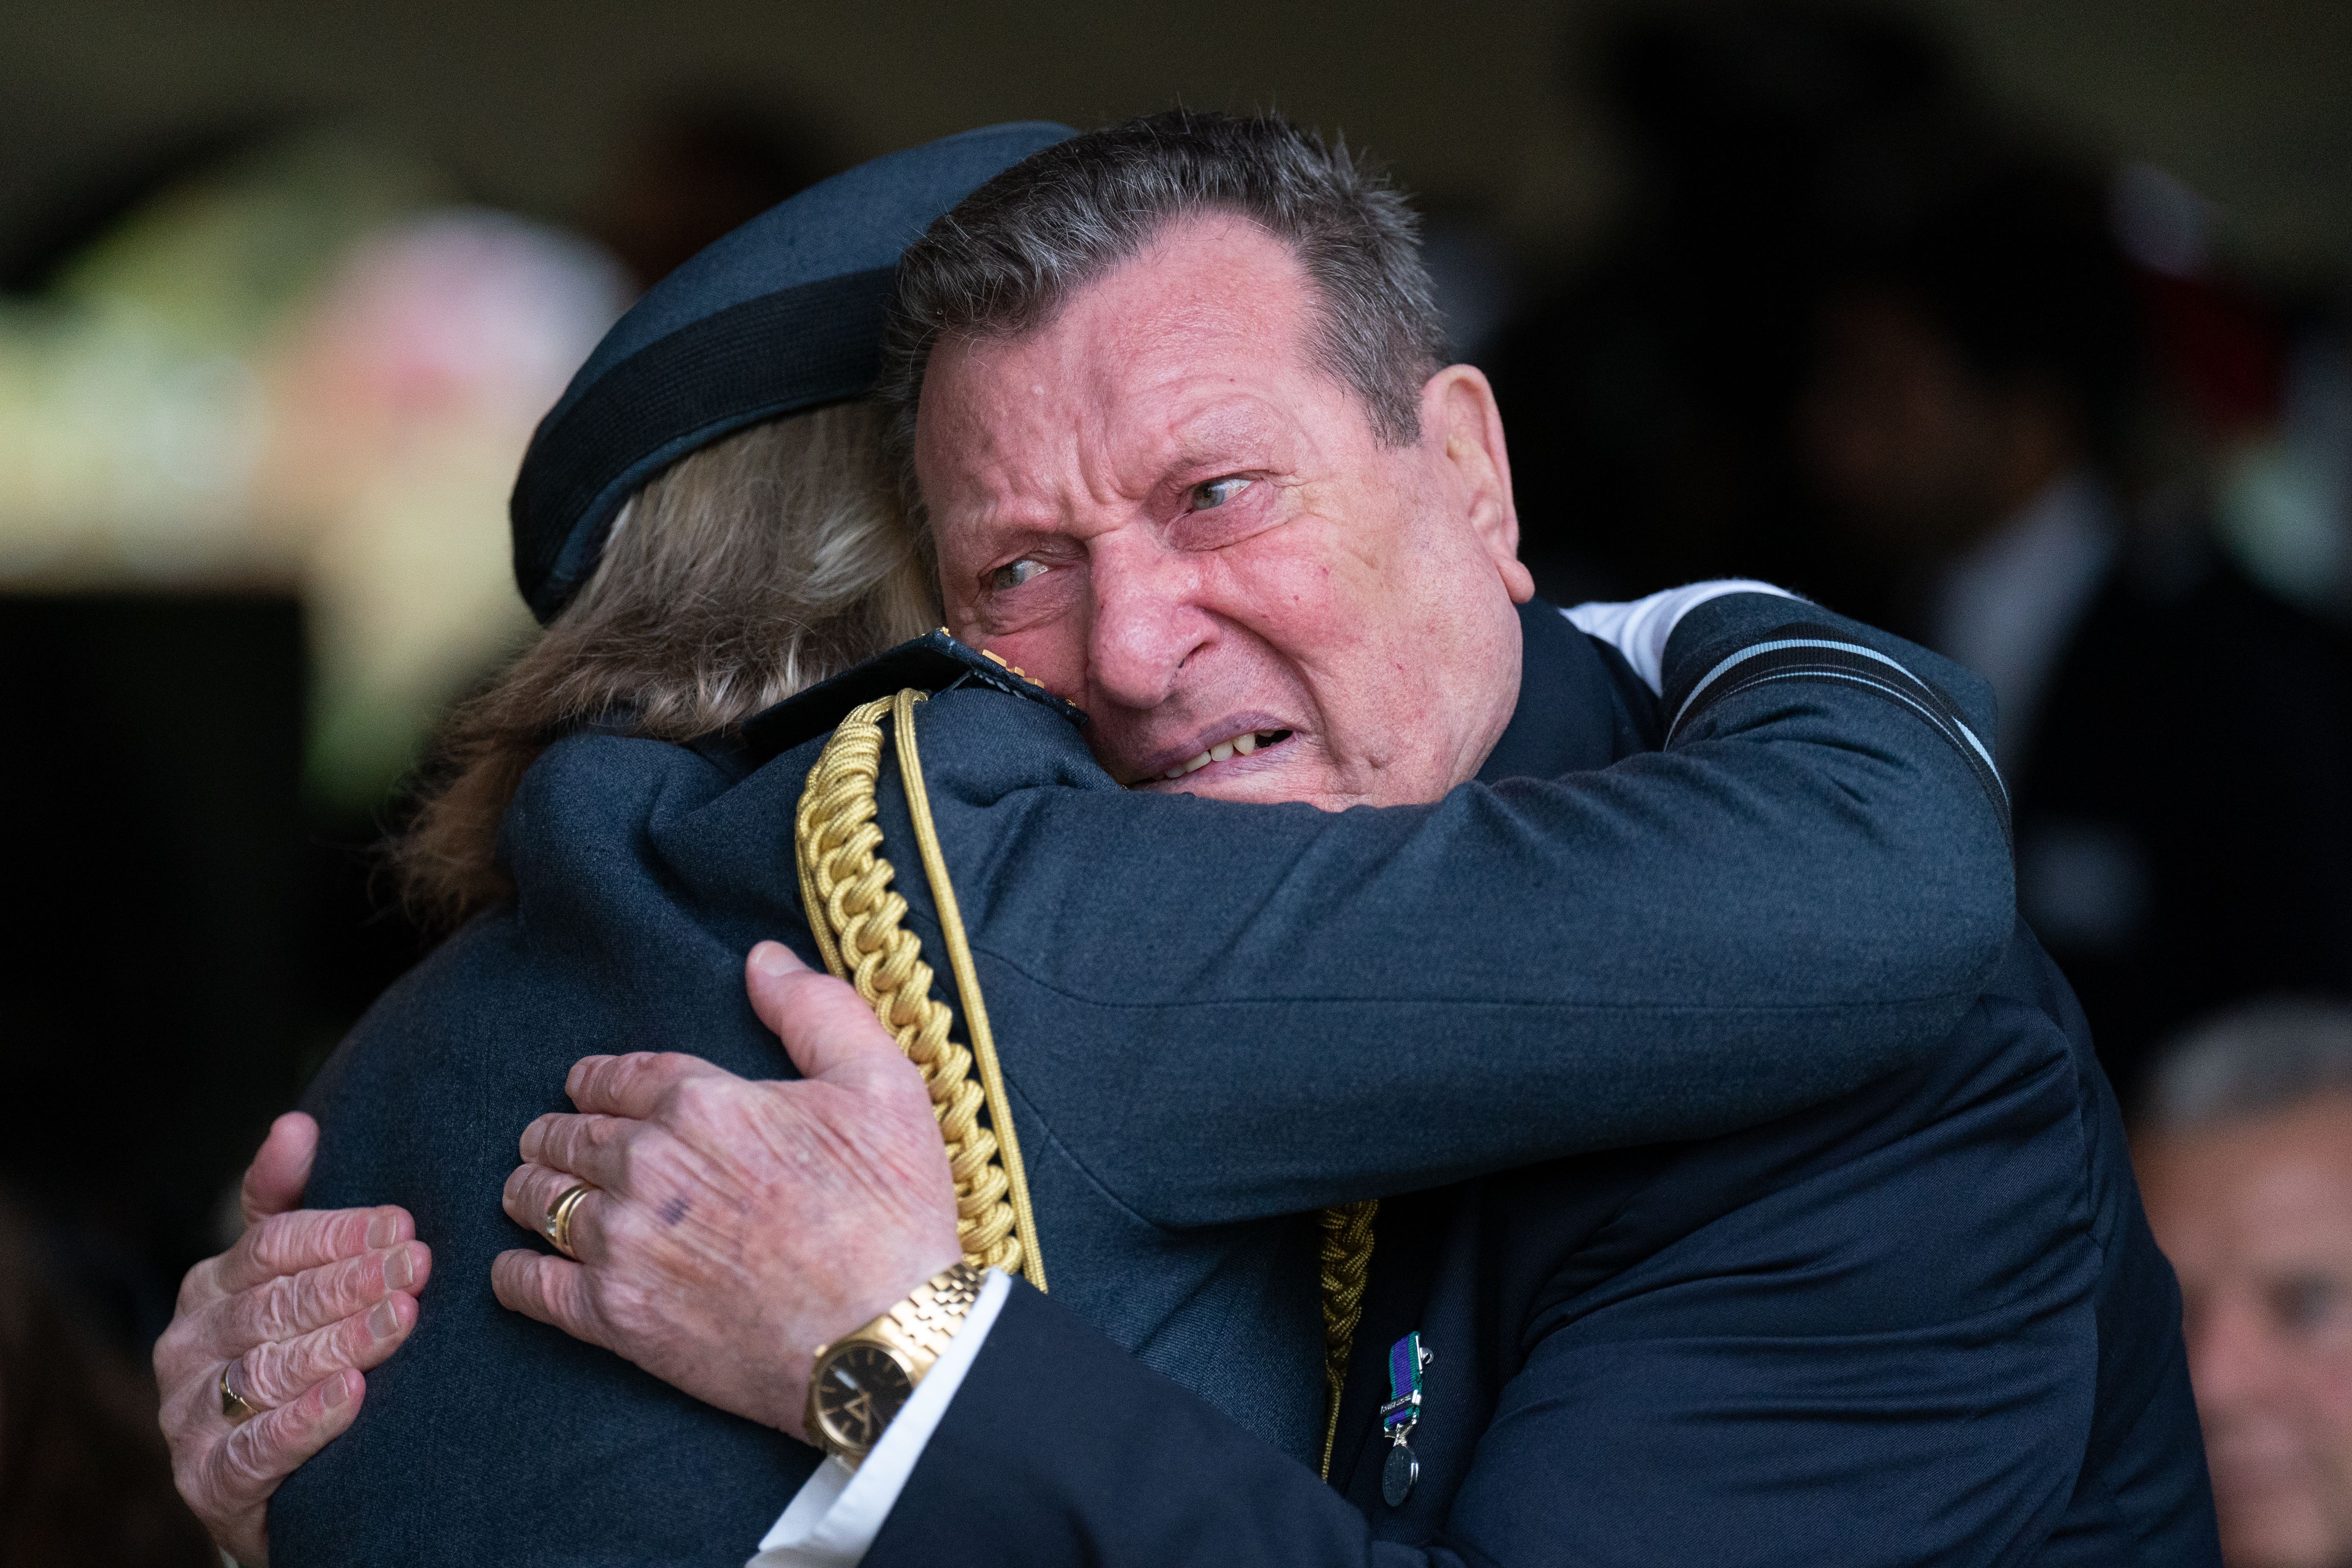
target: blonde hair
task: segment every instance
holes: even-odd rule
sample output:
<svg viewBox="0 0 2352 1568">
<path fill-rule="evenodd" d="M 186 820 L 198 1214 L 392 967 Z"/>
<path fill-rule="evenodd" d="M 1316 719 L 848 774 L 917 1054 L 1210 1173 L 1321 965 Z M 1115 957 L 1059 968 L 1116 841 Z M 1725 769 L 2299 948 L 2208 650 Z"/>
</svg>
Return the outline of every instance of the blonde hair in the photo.
<svg viewBox="0 0 2352 1568">
<path fill-rule="evenodd" d="M 813 684 L 940 624 L 931 563 L 908 526 L 882 447 L 883 415 L 872 403 L 849 403 L 782 417 L 741 431 L 685 458 L 640 489 L 620 514 L 597 568 L 573 602 L 480 695 L 455 710 L 438 736 L 414 816 L 388 857 L 404 903 L 425 924 L 447 929 L 513 890 L 494 853 L 499 824 L 530 765 L 557 737 L 586 721 L 602 721 L 625 733 L 679 742 L 726 729 Z"/>
</svg>

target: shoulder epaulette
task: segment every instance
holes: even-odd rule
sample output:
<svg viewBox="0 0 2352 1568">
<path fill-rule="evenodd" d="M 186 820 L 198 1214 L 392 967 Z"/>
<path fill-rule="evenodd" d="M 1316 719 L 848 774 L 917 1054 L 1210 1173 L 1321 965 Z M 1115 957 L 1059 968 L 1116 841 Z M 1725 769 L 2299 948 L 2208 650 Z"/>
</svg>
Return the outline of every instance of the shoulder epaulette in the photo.
<svg viewBox="0 0 2352 1568">
<path fill-rule="evenodd" d="M 744 721 L 740 741 L 754 767 L 805 742 L 832 732 L 851 710 L 865 703 L 911 688 L 932 695 L 959 685 L 980 685 L 1039 703 L 1077 727 L 1087 723 L 1087 714 L 992 655 L 964 646 L 943 628 L 901 645 L 812 687 Z"/>
</svg>

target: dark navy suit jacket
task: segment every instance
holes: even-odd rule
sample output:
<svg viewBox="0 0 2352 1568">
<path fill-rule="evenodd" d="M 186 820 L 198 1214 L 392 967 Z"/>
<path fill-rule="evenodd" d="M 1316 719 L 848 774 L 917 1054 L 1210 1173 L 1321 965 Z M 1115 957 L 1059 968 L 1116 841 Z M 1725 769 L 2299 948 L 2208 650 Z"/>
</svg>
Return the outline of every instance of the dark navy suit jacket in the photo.
<svg viewBox="0 0 2352 1568">
<path fill-rule="evenodd" d="M 2219 1547 L 2179 1332 L 2179 1294 L 2141 1215 L 2111 1098 L 2065 984 L 2024 930 L 1948 1051 L 1834 1103 L 1713 1141 L 1582 1156 L 1385 1203 L 1328 1488 L 1036 1293 L 1017 1285 L 865 1563 L 868 1564 L 1175 1565 L 1738 1564 L 2216 1564 Z M 1382 1499 L 1387 1347 L 1416 1329 L 1433 1354 L 1412 1443 L 1423 1469 L 1400 1509 Z"/>
<path fill-rule="evenodd" d="M 2181 1340 L 2179 1291 L 2142 1216 L 2116 1106 L 2071 990 L 2021 923 L 1995 973 L 1939 1050 L 1849 1094 L 1715 1138 L 1586 1153 L 1386 1201 L 1378 1220 L 1374 1268 L 1340 1408 L 1329 1487 L 1050 1301 L 1018 1284 L 865 1561 L 867 1565 L 1312 1565 L 1760 1564 L 2218 1564 L 2218 1540 Z M 1705 701 L 1710 680 L 1870 680 L 1868 660 L 1838 658 L 1804 630 L 1685 650 L 1664 706 L 1669 726 Z M 1383 1496 L 1390 1345 L 1415 1331 L 1433 1354 L 1412 1443 L 1422 1468 L 1400 1507 Z M 1880 692 L 1931 721 L 1935 697 L 1895 684 Z"/>
<path fill-rule="evenodd" d="M 1429 806 L 1330 813 L 1137 795 L 1118 788 L 1050 708 L 984 691 L 950 690 L 918 710 L 931 797 L 1002 1047 L 1055 1304 L 1245 1427 L 1265 1454 L 1311 1455 L 1320 1436 L 1319 1331 L 1308 1211 L 1327 1202 L 1424 1188 L 1591 1149 L 1707 1136 L 1786 1115 L 1944 1056 L 2008 939 L 2012 900 L 1997 791 L 1922 703 L 1869 680 L 1793 670 L 1685 707 L 1680 690 L 1797 616 L 1895 656 L 1980 705 L 1972 678 L 1899 643 L 1786 601 L 1743 595 L 1694 610 L 1667 652 L 1675 704 L 1663 710 L 1608 651 L 1531 606 L 1520 707 L 1481 782 Z M 518 899 L 472 924 L 383 999 L 323 1074 L 310 1101 L 326 1126 L 310 1202 L 406 1204 L 437 1255 L 415 1336 L 372 1381 L 360 1421 L 280 1490 L 270 1521 L 279 1563 L 740 1563 L 814 1462 L 803 1445 L 697 1404 L 614 1358 L 499 1309 L 487 1286 L 489 1258 L 528 1239 L 498 1209 L 521 1127 L 562 1102 L 563 1074 L 584 1053 L 669 1047 L 758 1077 L 791 1071 L 741 996 L 741 953 L 762 937 L 813 953 L 798 909 L 788 826 L 814 745 L 769 760 L 585 734 L 553 746 L 526 779 L 501 836 Z M 886 773 L 881 826 L 909 868 L 905 805 Z M 935 947 L 927 889 L 908 876 L 909 923 Z"/>
</svg>

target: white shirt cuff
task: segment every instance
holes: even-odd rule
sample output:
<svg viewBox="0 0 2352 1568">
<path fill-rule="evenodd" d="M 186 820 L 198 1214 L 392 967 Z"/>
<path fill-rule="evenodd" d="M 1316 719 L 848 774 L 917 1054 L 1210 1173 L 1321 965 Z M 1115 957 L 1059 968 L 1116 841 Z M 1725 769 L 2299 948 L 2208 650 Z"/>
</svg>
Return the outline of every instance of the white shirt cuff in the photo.
<svg viewBox="0 0 2352 1568">
<path fill-rule="evenodd" d="M 1783 589 L 1757 580 L 1711 580 L 1661 592 L 1630 603 L 1587 603 L 1561 612 L 1579 629 L 1616 647 L 1654 694 L 1663 695 L 1663 656 L 1674 629 L 1683 616 L 1707 600 L 1735 593 L 1759 593 L 1792 599 L 1797 596 Z"/>
<path fill-rule="evenodd" d="M 898 1500 L 1010 1293 L 1010 1278 L 992 1270 L 962 1325 L 861 1466 L 854 1469 L 837 1458 L 828 1457 L 796 1493 L 746 1568 L 857 1568 Z"/>
</svg>

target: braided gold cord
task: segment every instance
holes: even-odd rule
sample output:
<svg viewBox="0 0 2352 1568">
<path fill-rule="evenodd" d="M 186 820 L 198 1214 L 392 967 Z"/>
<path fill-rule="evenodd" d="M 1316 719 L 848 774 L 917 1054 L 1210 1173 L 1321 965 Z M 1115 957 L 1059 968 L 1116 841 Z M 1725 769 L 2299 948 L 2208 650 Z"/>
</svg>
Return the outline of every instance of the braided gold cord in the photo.
<svg viewBox="0 0 2352 1568">
<path fill-rule="evenodd" d="M 1045 1281 L 1021 1160 L 984 1009 L 931 819 L 914 740 L 911 709 L 921 695 L 911 690 L 861 705 L 844 719 L 807 779 L 795 817 L 795 858 L 804 908 L 829 970 L 851 982 L 923 1074 L 949 1153 L 966 1262 L 1023 1274 L 1042 1290 Z M 951 1010 L 929 995 L 935 972 L 921 959 L 919 939 L 902 926 L 907 902 L 891 889 L 896 868 L 877 852 L 884 837 L 875 820 L 883 739 L 880 718 L 894 709 L 909 808 L 975 1048 L 950 1041 Z M 1319 1263 L 1328 1407 L 1321 1471 L 1328 1479 L 1341 1394 L 1368 1281 L 1379 1201 L 1370 1200 L 1322 1210 Z M 979 1120 L 984 1106 L 993 1128 Z"/>
<path fill-rule="evenodd" d="M 1321 1472 L 1328 1479 L 1337 1431 L 1340 1398 L 1356 1331 L 1360 1320 L 1374 1242 L 1374 1223 L 1380 1202 L 1374 1199 L 1325 1208 L 1320 1214 L 1319 1277 L 1325 1328 L 1325 1368 L 1328 1403 Z"/>
<path fill-rule="evenodd" d="M 1012 1125 L 1000 1100 L 992 1108 L 987 1087 L 974 1079 L 973 1052 L 949 1038 L 952 1011 L 929 994 L 935 972 L 922 960 L 919 939 L 902 926 L 907 901 L 890 888 L 896 870 L 877 851 L 883 836 L 874 818 L 883 738 L 879 720 L 895 700 L 887 698 L 861 705 L 843 721 L 807 779 L 795 817 L 795 857 L 805 909 L 821 951 L 834 974 L 850 980 L 924 1078 L 946 1146 L 957 1199 L 960 1234 L 966 1261 L 1044 1281 L 1026 1214 L 1025 1183 L 1016 1209 L 998 1134 L 980 1119 L 985 1106 L 1009 1142 Z M 908 779 L 910 789 L 921 788 L 918 773 Z M 977 998 L 976 984 L 967 984 L 966 997 Z"/>
<path fill-rule="evenodd" d="M 986 1009 L 956 897 L 930 810 L 920 763 L 913 708 L 926 698 L 918 689 L 905 689 L 894 699 L 893 720 L 902 782 L 914 833 L 964 1011 L 966 1031 L 983 1091 L 1014 1216 L 1014 1235 L 1022 1246 L 1023 1267 L 1029 1282 L 1042 1292 L 1047 1289 L 1021 1150 Z"/>
</svg>

